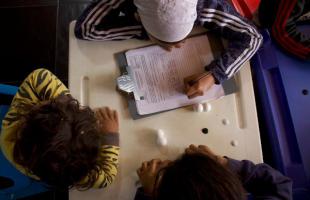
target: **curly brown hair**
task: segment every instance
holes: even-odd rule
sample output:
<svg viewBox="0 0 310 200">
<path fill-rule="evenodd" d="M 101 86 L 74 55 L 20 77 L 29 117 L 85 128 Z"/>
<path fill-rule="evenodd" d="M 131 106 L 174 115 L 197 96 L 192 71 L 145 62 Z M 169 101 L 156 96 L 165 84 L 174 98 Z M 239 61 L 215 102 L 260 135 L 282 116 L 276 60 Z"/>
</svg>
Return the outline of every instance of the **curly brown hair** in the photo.
<svg viewBox="0 0 310 200">
<path fill-rule="evenodd" d="M 45 182 L 50 186 L 59 189 L 65 189 L 75 187 L 81 190 L 90 188 L 96 181 L 104 164 L 99 155 L 101 147 L 104 141 L 102 134 L 99 130 L 94 113 L 89 107 L 81 107 L 78 101 L 74 99 L 69 95 L 63 95 L 54 99 L 32 107 L 28 114 L 23 116 L 22 127 L 18 134 L 14 148 L 13 155 L 15 162 L 24 167 L 29 172 L 39 177 L 41 181 Z"/>
</svg>

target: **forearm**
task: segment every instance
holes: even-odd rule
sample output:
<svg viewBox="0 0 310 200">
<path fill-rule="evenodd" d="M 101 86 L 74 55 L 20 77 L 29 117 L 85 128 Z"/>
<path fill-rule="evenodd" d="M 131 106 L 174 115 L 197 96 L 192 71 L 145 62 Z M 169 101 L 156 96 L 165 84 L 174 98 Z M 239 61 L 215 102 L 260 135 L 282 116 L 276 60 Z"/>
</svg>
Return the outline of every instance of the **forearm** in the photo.
<svg viewBox="0 0 310 200">
<path fill-rule="evenodd" d="M 238 16 L 231 11 L 230 12 L 226 11 L 224 7 L 218 5 L 214 8 L 204 8 L 201 14 L 200 20 L 204 27 L 212 31 L 228 40 L 228 46 L 220 56 L 216 58 L 207 66 L 204 68 L 208 71 L 211 71 L 216 80 L 216 83 L 220 83 L 230 78 L 237 72 L 240 70 L 241 66 L 253 56 L 260 46 L 262 42 L 262 36 L 258 32 L 255 27 L 240 16 Z"/>
<path fill-rule="evenodd" d="M 119 161 L 119 150 L 120 150 L 118 145 L 114 146 L 113 144 L 111 145 L 103 145 L 98 159 L 101 166 L 101 172 L 98 178 L 98 179 L 93 186 L 93 188 L 104 188 L 111 184 L 114 180 L 117 174 L 117 170 Z M 114 143 L 119 141 L 114 139 L 113 141 L 106 141 Z"/>
<path fill-rule="evenodd" d="M 76 37 L 80 39 L 91 40 L 121 40 L 133 38 L 138 37 L 142 35 L 142 26 L 134 17 L 135 7 L 132 0 L 101 0 L 93 3 L 84 11 L 77 21 L 75 28 L 75 33 Z"/>
<path fill-rule="evenodd" d="M 249 27 L 246 31 L 242 32 L 228 31 L 227 30 L 222 33 L 223 37 L 228 39 L 229 45 L 220 56 L 216 58 L 207 66 L 204 68 L 208 71 L 211 71 L 216 80 L 216 83 L 221 83 L 226 80 L 232 77 L 241 69 L 242 65 L 252 57 L 256 52 L 260 46 L 262 42 L 262 37 L 253 27 Z"/>
</svg>

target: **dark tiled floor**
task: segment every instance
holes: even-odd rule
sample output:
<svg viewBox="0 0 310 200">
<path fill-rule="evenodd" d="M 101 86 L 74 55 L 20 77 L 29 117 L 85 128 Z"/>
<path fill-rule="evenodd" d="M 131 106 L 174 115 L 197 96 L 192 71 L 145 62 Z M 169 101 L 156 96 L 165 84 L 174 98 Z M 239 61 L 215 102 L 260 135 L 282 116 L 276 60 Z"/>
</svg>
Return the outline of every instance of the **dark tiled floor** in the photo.
<svg viewBox="0 0 310 200">
<path fill-rule="evenodd" d="M 76 19 L 91 0 L 0 0 L 0 21 L 1 25 L 0 38 L 0 58 L 1 62 L 0 83 L 5 83 L 15 85 L 19 85 L 28 74 L 33 70 L 40 67 L 44 67 L 48 69 L 58 76 L 66 85 L 68 81 L 68 29 L 70 21 Z M 63 200 L 68 199 L 68 192 L 56 192 L 52 191 L 43 194 L 23 199 L 26 200 Z M 0 95 L 0 104 L 11 99 Z"/>
<path fill-rule="evenodd" d="M 0 22 L 6 31 L 0 31 L 0 41 L 1 45 L 0 52 L 2 69 L 5 73 L 0 73 L 0 81 L 6 83 L 17 84 L 24 79 L 26 75 L 34 69 L 43 66 L 54 72 L 56 33 L 57 5 L 49 5 L 51 6 L 46 6 L 7 8 L 0 8 Z"/>
<path fill-rule="evenodd" d="M 70 21 L 76 19 L 91 0 L 0 0 L 0 22 L 4 28 L 0 32 L 0 52 L 1 64 L 0 83 L 6 83 L 15 85 L 19 85 L 24 78 L 33 70 L 40 67 L 44 67 L 50 70 L 54 73 L 66 84 L 68 75 L 68 28 Z"/>
<path fill-rule="evenodd" d="M 58 11 L 58 17 L 56 35 L 57 33 L 56 42 L 56 50 L 57 48 L 56 55 L 55 63 L 56 69 L 55 67 L 55 72 L 59 77 L 62 80 L 66 83 L 67 83 L 68 71 L 68 50 L 69 52 L 68 44 L 68 39 L 69 31 L 68 26 L 71 21 L 76 19 L 80 14 L 82 10 L 84 10 L 89 3 L 90 0 L 82 0 L 84 1 L 78 0 L 61 0 L 59 4 Z"/>
</svg>

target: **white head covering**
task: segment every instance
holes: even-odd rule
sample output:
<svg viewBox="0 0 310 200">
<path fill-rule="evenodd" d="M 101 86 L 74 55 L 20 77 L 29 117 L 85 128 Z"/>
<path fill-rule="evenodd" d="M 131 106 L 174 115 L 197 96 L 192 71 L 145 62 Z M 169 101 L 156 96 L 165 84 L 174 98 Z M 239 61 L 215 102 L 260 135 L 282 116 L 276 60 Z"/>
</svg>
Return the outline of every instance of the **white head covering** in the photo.
<svg viewBox="0 0 310 200">
<path fill-rule="evenodd" d="M 142 23 L 147 32 L 156 38 L 163 41 L 168 42 L 174 42 L 179 41 L 185 38 L 191 31 L 193 27 L 195 21 L 197 17 L 197 11 L 196 9 L 198 0 L 134 0 L 134 4 L 135 4 Z"/>
</svg>

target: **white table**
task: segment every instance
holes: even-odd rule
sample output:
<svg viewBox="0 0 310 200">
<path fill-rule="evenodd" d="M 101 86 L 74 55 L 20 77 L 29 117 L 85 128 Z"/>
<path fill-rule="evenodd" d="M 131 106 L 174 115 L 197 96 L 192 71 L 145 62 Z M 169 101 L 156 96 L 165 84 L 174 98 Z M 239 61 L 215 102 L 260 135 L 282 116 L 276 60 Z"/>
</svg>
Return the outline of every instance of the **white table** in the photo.
<svg viewBox="0 0 310 200">
<path fill-rule="evenodd" d="M 236 76 L 239 91 L 235 94 L 229 95 L 210 103 L 212 107 L 211 111 L 202 113 L 194 112 L 191 106 L 137 120 L 132 120 L 128 110 L 126 99 L 116 91 L 116 78 L 120 73 L 115 59 L 114 54 L 129 49 L 149 45 L 150 42 L 135 40 L 100 42 L 93 42 L 77 40 L 73 34 L 74 22 L 70 25 L 69 48 L 69 87 L 73 96 L 91 107 L 110 106 L 118 111 L 120 119 L 120 143 L 121 149 L 119 171 L 115 182 L 109 187 L 105 189 L 93 189 L 81 192 L 72 189 L 69 196 L 71 200 L 96 200 L 101 199 L 118 200 L 132 200 L 135 194 L 137 178 L 136 171 L 143 161 L 155 158 L 168 159 L 174 159 L 182 153 L 189 144 L 206 144 L 216 153 L 239 159 L 247 159 L 257 163 L 262 161 L 262 155 L 258 123 L 250 67 L 248 62 Z M 168 139 L 168 147 L 160 148 L 156 143 L 156 130 L 160 128 L 164 130 Z M 208 128 L 209 133 L 204 135 L 201 131 L 202 128 Z M 228 120 L 228 124 L 224 125 L 223 120 Z"/>
</svg>

